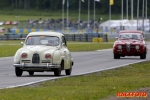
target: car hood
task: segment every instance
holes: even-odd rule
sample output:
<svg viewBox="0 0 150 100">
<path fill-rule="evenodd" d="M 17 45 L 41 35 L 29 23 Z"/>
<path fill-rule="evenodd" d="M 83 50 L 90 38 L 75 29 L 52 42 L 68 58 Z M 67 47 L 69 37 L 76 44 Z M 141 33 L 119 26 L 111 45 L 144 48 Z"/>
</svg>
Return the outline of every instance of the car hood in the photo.
<svg viewBox="0 0 150 100">
<path fill-rule="evenodd" d="M 144 43 L 140 40 L 118 40 L 114 43 L 117 44 L 141 44 Z"/>
<path fill-rule="evenodd" d="M 28 52 L 33 53 L 42 53 L 47 52 L 52 53 L 59 48 L 55 47 L 49 46 L 25 46 L 20 49 L 20 50 L 23 54 L 23 52 L 28 53 Z"/>
</svg>

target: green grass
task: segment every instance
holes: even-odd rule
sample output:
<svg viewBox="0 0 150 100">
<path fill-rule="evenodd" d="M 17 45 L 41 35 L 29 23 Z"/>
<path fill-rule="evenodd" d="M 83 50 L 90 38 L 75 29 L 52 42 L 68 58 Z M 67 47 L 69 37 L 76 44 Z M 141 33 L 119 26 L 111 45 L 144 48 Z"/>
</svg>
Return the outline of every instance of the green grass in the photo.
<svg viewBox="0 0 150 100">
<path fill-rule="evenodd" d="M 0 52 L 0 57 L 5 57 L 14 56 L 15 52 L 20 48 L 23 46 L 20 44 L 20 41 L 15 41 L 11 40 L 13 41 L 0 41 L 0 50 L 1 54 Z"/>
<path fill-rule="evenodd" d="M 130 65 L 125 67 L 101 72 L 82 76 L 75 76 L 77 77 L 59 79 L 59 80 L 43 82 L 43 83 L 31 86 L 14 88 L 10 89 L 1 89 L 0 92 L 0 100 L 98 100 L 104 98 L 106 98 L 111 95 L 115 95 L 118 92 L 131 91 L 150 86 L 150 72 L 149 68 L 150 62 L 145 62 L 147 63 L 142 63 Z M 39 11 L 13 10 L 9 11 L 5 10 L 1 10 L 0 13 L 4 15 L 0 15 L 0 21 L 5 21 L 9 20 L 14 21 L 26 21 L 29 19 L 36 19 L 43 18 L 43 20 L 48 19 L 54 18 L 56 19 L 61 18 L 61 11 L 51 13 L 47 11 Z M 108 41 L 112 43 L 107 43 L 77 42 L 68 42 L 68 48 L 71 52 L 84 51 L 90 51 L 102 49 L 112 48 L 112 47 L 114 40 L 110 40 Z M 3 57 L 12 56 L 15 54 L 16 50 L 23 46 L 20 45 L 20 41 L 0 41 L 0 57 Z M 77 20 L 78 18 L 78 12 L 70 12 L 69 15 L 70 19 Z M 104 20 L 108 20 L 110 16 L 106 15 L 97 14 L 96 18 L 97 17 L 102 16 Z M 81 19 L 86 20 L 87 20 L 87 14 L 85 13 L 81 13 Z M 112 19 L 120 19 L 120 15 L 112 15 Z M 7 26 L 3 25 L 5 26 L 0 26 L 0 27 L 4 27 L 8 28 L 13 26 Z M 15 17 L 18 13 L 20 17 Z"/>
<path fill-rule="evenodd" d="M 56 10 L 37 10 L 21 9 L 13 9 L 9 10 L 11 9 L 8 10 L 4 9 L 6 10 L 2 9 L 4 10 L 0 10 L 1 15 L 4 16 L 2 15 L 6 16 L 7 18 L 5 18 L 4 18 L 0 16 L 1 20 L 4 21 L 4 19 L 7 20 L 9 19 L 6 19 L 9 18 L 11 18 L 8 20 L 12 20 L 14 19 L 16 15 L 19 15 L 20 17 L 19 19 L 23 17 L 24 16 L 26 16 L 27 19 L 33 18 L 31 19 L 38 18 L 52 18 L 56 19 L 58 18 L 62 18 L 62 11 L 60 10 L 54 11 Z M 79 14 L 78 10 L 74 10 L 76 11 L 72 10 L 72 12 L 70 9 L 69 14 L 69 19 L 76 20 L 78 19 L 78 12 Z M 109 20 L 109 15 L 107 14 L 103 14 L 99 12 L 96 12 L 96 16 L 97 20 L 100 16 L 104 19 L 102 20 Z M 88 12 L 87 10 L 85 11 L 82 10 L 81 13 L 81 19 L 86 20 L 88 19 L 87 14 L 88 16 Z M 111 15 L 112 19 L 120 19 L 120 16 L 122 15 L 118 14 L 119 15 L 115 14 L 113 14 Z M 93 10 L 91 10 L 90 13 L 90 17 L 93 18 Z M 66 17 L 66 12 L 64 13 L 65 15 L 65 19 Z"/>
<path fill-rule="evenodd" d="M 100 43 L 84 42 L 67 42 L 68 44 L 68 49 L 72 52 L 87 51 L 91 51 L 105 49 L 112 48 L 112 45 L 114 44 L 110 43 L 111 44 L 107 43 Z M 14 40 L 10 40 L 8 41 L 0 41 L 0 50 L 1 54 L 0 52 L 0 57 L 3 57 L 14 56 L 14 55 L 18 49 L 22 47 L 21 43 L 20 45 L 21 40 L 16 40 L 18 41 Z"/>
<path fill-rule="evenodd" d="M 72 42 L 68 41 L 67 43 L 68 49 L 72 52 L 76 52 L 91 51 L 106 49 L 109 49 L 113 47 L 113 44 L 115 40 L 114 39 L 110 39 L 109 42 L 96 43 L 94 42 Z M 0 50 L 1 54 L 0 52 L 0 57 L 3 57 L 14 56 L 15 52 L 20 48 L 23 46 L 19 43 L 24 40 L 10 40 L 8 41 L 0 41 Z"/>
<path fill-rule="evenodd" d="M 85 42 L 81 43 L 83 42 L 78 42 L 76 43 L 68 43 L 68 49 L 73 52 L 84 51 L 91 51 L 104 49 L 108 49 L 113 47 L 113 46 L 112 42 L 111 44 L 107 43 L 108 44 L 104 43 L 94 43 L 90 42 L 86 43 L 88 42 L 84 43 Z"/>
<path fill-rule="evenodd" d="M 8 89 L 1 89 L 0 92 L 0 100 L 99 100 L 103 98 L 107 98 L 109 96 L 113 95 L 115 96 L 117 92 L 125 92 L 135 90 L 146 87 L 150 87 L 150 79 L 149 81 L 150 75 L 150 69 L 149 71 L 150 60 L 149 62 L 143 63 L 134 64 L 124 67 L 111 70 L 104 71 L 87 75 L 68 78 L 59 79 L 59 80 L 43 82 L 43 83 L 31 86 L 20 87 L 16 88 Z"/>
<path fill-rule="evenodd" d="M 113 43 L 117 40 L 115 39 L 108 39 L 108 42 L 113 42 Z"/>
</svg>

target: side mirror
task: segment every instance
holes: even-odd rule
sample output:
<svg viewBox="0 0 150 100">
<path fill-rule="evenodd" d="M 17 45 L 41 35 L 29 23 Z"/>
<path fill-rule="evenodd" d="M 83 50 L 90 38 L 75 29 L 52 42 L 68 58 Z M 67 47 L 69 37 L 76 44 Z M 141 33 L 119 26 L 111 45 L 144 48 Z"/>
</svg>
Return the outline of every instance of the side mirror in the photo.
<svg viewBox="0 0 150 100">
<path fill-rule="evenodd" d="M 24 42 L 21 42 L 21 45 L 24 45 Z"/>
<path fill-rule="evenodd" d="M 144 37 L 140 40 L 144 41 L 146 39 Z"/>
<path fill-rule="evenodd" d="M 62 46 L 66 46 L 65 43 L 62 43 Z"/>
<path fill-rule="evenodd" d="M 118 37 L 115 37 L 115 39 L 118 39 Z"/>
</svg>

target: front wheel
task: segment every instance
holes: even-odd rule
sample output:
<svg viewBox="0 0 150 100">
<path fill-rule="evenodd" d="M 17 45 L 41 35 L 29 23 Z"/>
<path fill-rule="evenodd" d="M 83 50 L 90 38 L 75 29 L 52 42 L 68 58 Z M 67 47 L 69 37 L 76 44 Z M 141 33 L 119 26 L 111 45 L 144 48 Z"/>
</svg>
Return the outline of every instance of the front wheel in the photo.
<svg viewBox="0 0 150 100">
<path fill-rule="evenodd" d="M 54 70 L 54 75 L 56 76 L 60 76 L 61 74 L 61 68 L 57 68 L 55 69 Z"/>
<path fill-rule="evenodd" d="M 118 54 L 114 54 L 114 59 L 120 59 L 120 55 Z"/>
<path fill-rule="evenodd" d="M 140 59 L 146 59 L 146 53 L 140 55 Z"/>
<path fill-rule="evenodd" d="M 144 59 L 146 59 L 146 55 L 145 53 Z"/>
<path fill-rule="evenodd" d="M 72 65 L 70 68 L 65 70 L 66 75 L 71 75 L 72 69 Z"/>
<path fill-rule="evenodd" d="M 21 76 L 23 72 L 24 71 L 19 68 L 20 67 L 15 67 L 15 70 L 16 76 Z"/>
</svg>

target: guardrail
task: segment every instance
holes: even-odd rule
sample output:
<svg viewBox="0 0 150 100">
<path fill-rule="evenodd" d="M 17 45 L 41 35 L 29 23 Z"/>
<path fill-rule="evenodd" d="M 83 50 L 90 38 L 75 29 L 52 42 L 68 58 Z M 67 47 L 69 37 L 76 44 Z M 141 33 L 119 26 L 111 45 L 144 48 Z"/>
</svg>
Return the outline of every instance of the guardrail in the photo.
<svg viewBox="0 0 150 100">
<path fill-rule="evenodd" d="M 69 41 L 81 41 L 92 42 L 92 39 L 95 38 L 103 38 L 103 42 L 108 42 L 108 39 L 107 34 L 106 34 L 100 33 L 102 34 L 64 34 L 68 42 Z"/>
<path fill-rule="evenodd" d="M 108 38 L 107 34 L 99 33 L 98 35 L 97 33 L 91 34 L 92 33 L 88 34 L 90 33 L 87 33 L 83 34 L 64 34 L 64 36 L 65 36 L 67 41 L 81 41 L 85 42 L 83 41 L 88 42 L 92 42 L 92 39 L 95 38 L 103 38 L 103 42 L 108 42 Z M 16 40 L 25 39 L 27 35 L 25 34 L 6 34 L 1 36 L 0 35 L 0 40 Z"/>
</svg>

